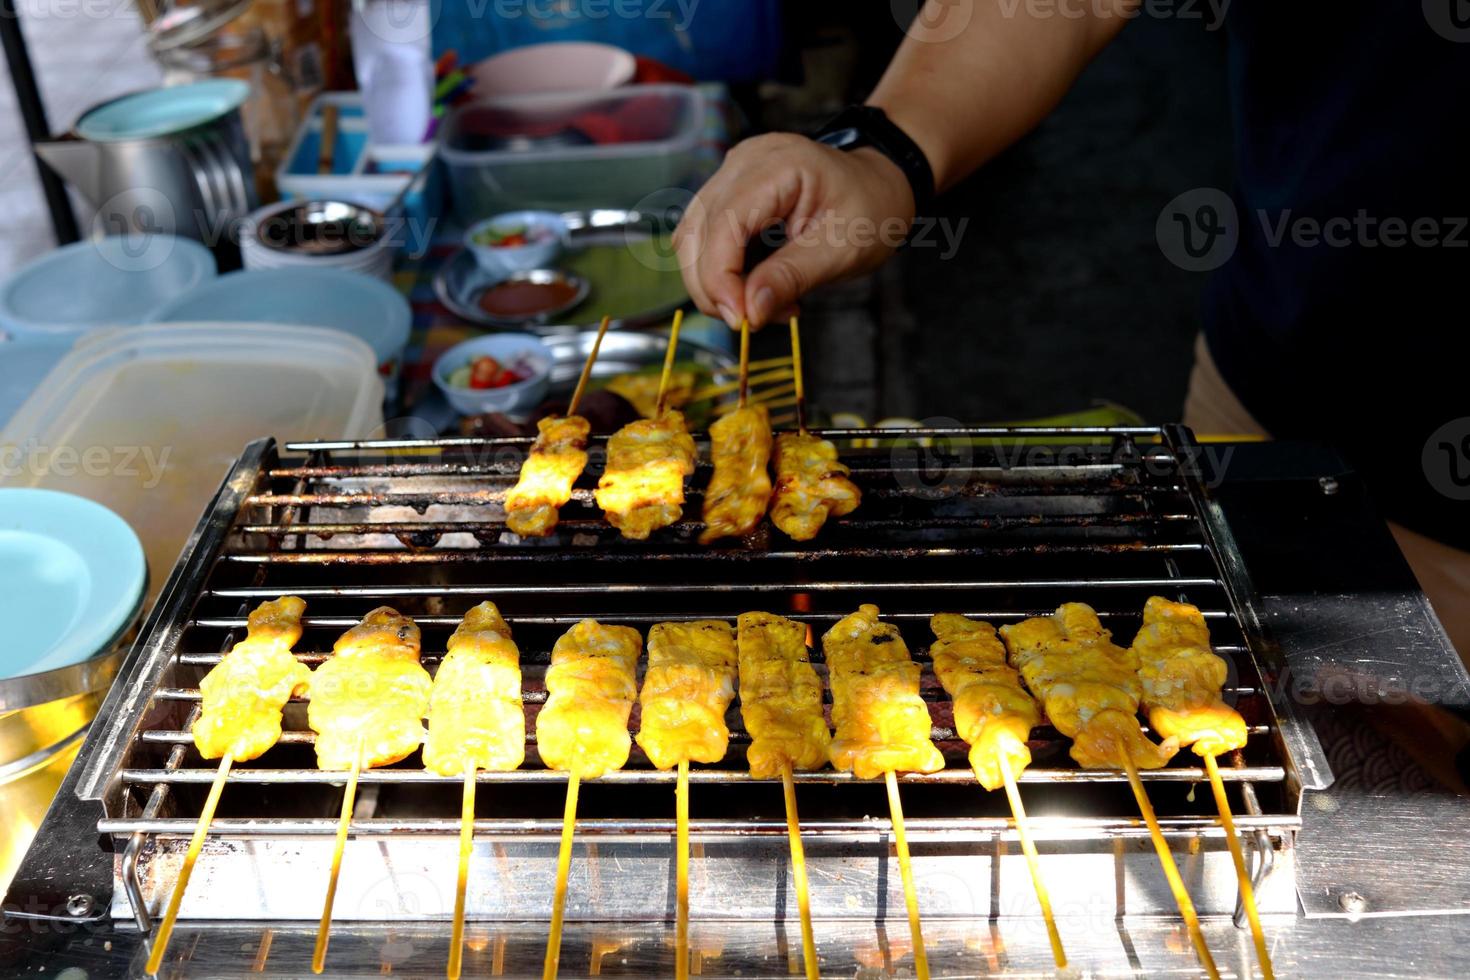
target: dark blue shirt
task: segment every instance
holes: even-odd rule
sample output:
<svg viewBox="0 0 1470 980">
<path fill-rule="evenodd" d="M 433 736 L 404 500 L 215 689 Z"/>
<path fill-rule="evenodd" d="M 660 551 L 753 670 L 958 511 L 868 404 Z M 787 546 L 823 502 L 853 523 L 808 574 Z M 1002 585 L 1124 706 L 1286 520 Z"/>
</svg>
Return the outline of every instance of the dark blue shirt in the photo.
<svg viewBox="0 0 1470 980">
<path fill-rule="evenodd" d="M 1470 269 L 1470 2 L 1457 0 L 1236 0 L 1227 19 L 1237 161 L 1238 248 L 1206 290 L 1205 332 L 1222 374 L 1254 416 L 1277 437 L 1330 441 L 1365 475 L 1386 516 L 1445 541 L 1470 549 L 1470 491 L 1459 494 L 1459 479 L 1470 483 L 1470 347 L 1466 335 Z M 1461 446 L 1456 419 L 1466 419 L 1467 442 Z"/>
</svg>

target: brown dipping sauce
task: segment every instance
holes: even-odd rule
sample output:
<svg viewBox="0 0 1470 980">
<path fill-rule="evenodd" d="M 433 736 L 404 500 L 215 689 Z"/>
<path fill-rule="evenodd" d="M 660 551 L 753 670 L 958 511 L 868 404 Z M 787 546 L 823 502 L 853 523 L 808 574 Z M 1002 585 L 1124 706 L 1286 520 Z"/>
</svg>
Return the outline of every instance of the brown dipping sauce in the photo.
<svg viewBox="0 0 1470 980">
<path fill-rule="evenodd" d="M 504 318 L 533 317 L 546 312 L 567 306 L 577 296 L 576 286 L 563 281 L 540 283 L 513 280 L 499 283 L 484 290 L 478 298 L 479 306 L 493 316 Z"/>
</svg>

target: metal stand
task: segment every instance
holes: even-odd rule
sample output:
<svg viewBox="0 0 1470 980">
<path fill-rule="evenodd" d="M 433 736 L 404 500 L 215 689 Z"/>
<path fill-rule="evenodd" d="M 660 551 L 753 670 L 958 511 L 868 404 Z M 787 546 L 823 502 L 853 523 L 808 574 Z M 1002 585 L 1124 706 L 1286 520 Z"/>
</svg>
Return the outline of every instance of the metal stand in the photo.
<svg viewBox="0 0 1470 980">
<path fill-rule="evenodd" d="M 14 0 L 0 0 L 0 38 L 30 144 L 52 139 L 51 132 L 22 31 Z M 64 184 L 55 172 L 37 160 L 36 166 L 51 218 L 57 245 L 65 245 L 79 240 L 79 231 Z"/>
</svg>

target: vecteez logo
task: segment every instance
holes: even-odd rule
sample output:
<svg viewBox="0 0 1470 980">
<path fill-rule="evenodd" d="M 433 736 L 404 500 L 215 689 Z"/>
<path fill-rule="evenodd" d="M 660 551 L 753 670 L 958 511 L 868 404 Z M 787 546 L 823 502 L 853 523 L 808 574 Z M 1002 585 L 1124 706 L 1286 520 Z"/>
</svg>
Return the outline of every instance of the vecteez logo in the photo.
<svg viewBox="0 0 1470 980">
<path fill-rule="evenodd" d="M 1175 266 L 1189 272 L 1207 272 L 1220 268 L 1233 256 L 1238 246 L 1240 227 L 1238 210 L 1230 196 L 1218 188 L 1205 187 L 1191 190 L 1177 196 L 1162 210 L 1156 224 L 1156 239 L 1163 254 Z"/>
<path fill-rule="evenodd" d="M 1422 0 L 1422 9 L 1426 21 L 1434 32 L 1446 40 L 1456 43 L 1470 43 L 1470 0 Z"/>
<path fill-rule="evenodd" d="M 1421 460 L 1426 477 L 1435 491 L 1453 501 L 1470 501 L 1470 416 L 1446 422 L 1430 436 L 1423 447 Z"/>
</svg>

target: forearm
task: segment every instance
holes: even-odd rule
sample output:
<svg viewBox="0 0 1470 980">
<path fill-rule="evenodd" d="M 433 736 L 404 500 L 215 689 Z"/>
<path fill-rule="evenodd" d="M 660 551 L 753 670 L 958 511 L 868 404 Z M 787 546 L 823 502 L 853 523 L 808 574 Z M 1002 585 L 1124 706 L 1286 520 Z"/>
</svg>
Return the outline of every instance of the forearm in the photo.
<svg viewBox="0 0 1470 980">
<path fill-rule="evenodd" d="M 868 103 L 881 108 L 925 150 L 941 190 L 957 182 L 1030 131 L 1060 101 L 1082 70 L 1136 13 L 1140 0 L 1060 0 L 1043 4 L 1022 0 L 974 0 L 970 3 L 947 0 L 929 0 Z M 951 38 L 958 17 L 969 16 L 969 22 Z"/>
</svg>

